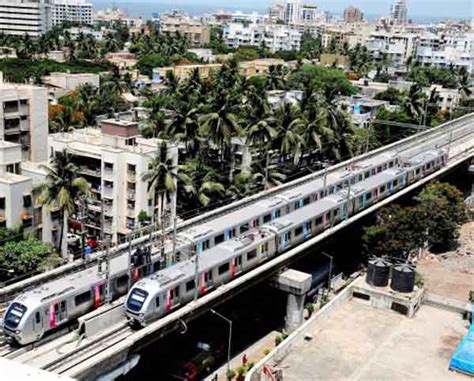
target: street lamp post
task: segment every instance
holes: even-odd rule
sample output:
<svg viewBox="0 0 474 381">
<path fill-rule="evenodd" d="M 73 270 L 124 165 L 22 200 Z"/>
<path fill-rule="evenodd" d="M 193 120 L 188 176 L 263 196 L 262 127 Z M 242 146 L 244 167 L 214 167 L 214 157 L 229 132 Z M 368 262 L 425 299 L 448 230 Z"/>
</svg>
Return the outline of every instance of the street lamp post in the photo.
<svg viewBox="0 0 474 381">
<path fill-rule="evenodd" d="M 331 284 L 332 273 L 333 263 L 333 256 L 330 255 L 324 252 L 321 252 L 321 254 L 322 254 L 328 258 L 329 258 L 330 261 L 329 274 L 328 288 L 330 291 L 332 287 Z"/>
<path fill-rule="evenodd" d="M 229 324 L 229 329 L 228 348 L 227 368 L 227 372 L 231 371 L 230 370 L 231 352 L 232 328 L 232 320 L 229 319 L 224 316 L 213 309 L 211 309 L 210 312 L 216 315 L 225 321 Z"/>
</svg>

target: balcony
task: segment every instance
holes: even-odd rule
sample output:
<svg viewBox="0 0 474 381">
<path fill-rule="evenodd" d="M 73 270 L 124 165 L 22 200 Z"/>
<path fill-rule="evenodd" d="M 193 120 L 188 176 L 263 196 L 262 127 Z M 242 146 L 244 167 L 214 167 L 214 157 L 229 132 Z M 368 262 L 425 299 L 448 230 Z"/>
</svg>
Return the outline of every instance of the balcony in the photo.
<svg viewBox="0 0 474 381">
<path fill-rule="evenodd" d="M 82 175 L 83 174 L 95 177 L 101 178 L 101 173 L 100 168 L 93 168 L 85 166 L 81 166 L 79 169 L 79 171 Z"/>
<path fill-rule="evenodd" d="M 135 201 L 136 199 L 136 192 L 133 190 L 128 190 L 127 193 L 127 199 L 130 201 Z"/>
<path fill-rule="evenodd" d="M 31 227 L 33 224 L 33 215 L 28 213 L 24 213 L 22 217 L 22 226 L 25 227 Z"/>
</svg>

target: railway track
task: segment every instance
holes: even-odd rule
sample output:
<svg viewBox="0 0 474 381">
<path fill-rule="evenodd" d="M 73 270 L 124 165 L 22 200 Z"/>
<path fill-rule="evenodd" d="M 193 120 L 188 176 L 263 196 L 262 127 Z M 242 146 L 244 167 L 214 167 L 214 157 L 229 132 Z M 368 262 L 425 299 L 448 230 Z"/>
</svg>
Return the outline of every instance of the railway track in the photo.
<svg viewBox="0 0 474 381">
<path fill-rule="evenodd" d="M 363 155 L 332 166 L 331 171 L 344 168 L 354 162 L 369 159 L 385 151 L 395 151 L 400 154 L 414 150 L 426 149 L 426 145 L 433 147 L 447 146 L 451 134 L 452 144 L 474 131 L 474 113 L 454 122 L 452 126 L 442 126 L 418 134 L 385 147 L 380 148 Z M 312 174 L 238 201 L 182 222 L 177 227 L 178 233 L 240 209 L 250 205 L 272 197 L 279 193 L 291 190 L 325 175 L 325 169 Z M 103 257 L 104 253 L 98 253 L 93 260 L 88 263 L 80 263 L 63 272 L 59 272 L 54 276 L 44 275 L 0 290 L 0 303 L 5 304 L 19 293 L 26 291 L 41 284 L 77 271 L 96 265 L 97 260 Z M 151 245 L 154 255 L 159 254 L 159 248 L 152 245 L 162 233 L 158 232 L 152 234 L 152 243 L 147 236 L 138 238 L 132 242 L 132 250 L 139 245 Z M 121 244 L 111 251 L 111 257 L 123 255 L 130 250 L 129 244 Z M 165 230 L 164 234 L 171 234 L 172 228 Z"/>
</svg>

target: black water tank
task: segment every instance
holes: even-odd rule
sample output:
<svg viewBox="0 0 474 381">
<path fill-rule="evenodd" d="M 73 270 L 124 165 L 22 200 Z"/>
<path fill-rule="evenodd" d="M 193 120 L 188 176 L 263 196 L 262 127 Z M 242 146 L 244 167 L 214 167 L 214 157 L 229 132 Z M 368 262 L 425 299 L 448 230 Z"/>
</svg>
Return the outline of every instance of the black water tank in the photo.
<svg viewBox="0 0 474 381">
<path fill-rule="evenodd" d="M 384 287 L 388 285 L 390 269 L 391 265 L 390 262 L 380 258 L 376 258 L 369 261 L 368 265 L 367 278 L 367 283 L 373 286 L 380 287 Z"/>
<path fill-rule="evenodd" d="M 393 267 L 392 275 L 391 288 L 396 291 L 404 293 L 408 293 L 414 291 L 416 270 L 414 266 L 407 264 L 401 264 Z"/>
</svg>

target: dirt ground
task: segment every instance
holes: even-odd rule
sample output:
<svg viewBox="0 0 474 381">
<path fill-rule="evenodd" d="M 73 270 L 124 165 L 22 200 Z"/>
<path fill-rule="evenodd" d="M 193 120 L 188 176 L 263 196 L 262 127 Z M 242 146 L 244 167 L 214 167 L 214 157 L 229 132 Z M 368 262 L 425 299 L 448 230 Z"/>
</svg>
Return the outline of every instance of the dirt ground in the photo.
<svg viewBox="0 0 474 381">
<path fill-rule="evenodd" d="M 428 252 L 418 263 L 418 270 L 424 279 L 424 284 L 428 291 L 438 295 L 464 301 L 468 300 L 470 290 L 474 290 L 474 222 L 468 222 L 461 227 L 460 244 L 456 250 L 451 252 L 435 255 Z"/>
</svg>

